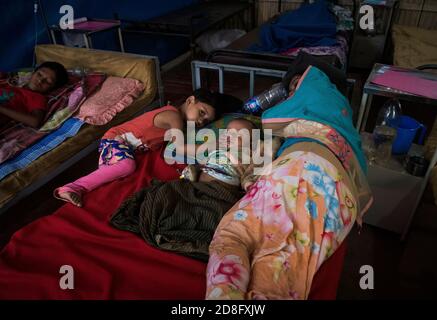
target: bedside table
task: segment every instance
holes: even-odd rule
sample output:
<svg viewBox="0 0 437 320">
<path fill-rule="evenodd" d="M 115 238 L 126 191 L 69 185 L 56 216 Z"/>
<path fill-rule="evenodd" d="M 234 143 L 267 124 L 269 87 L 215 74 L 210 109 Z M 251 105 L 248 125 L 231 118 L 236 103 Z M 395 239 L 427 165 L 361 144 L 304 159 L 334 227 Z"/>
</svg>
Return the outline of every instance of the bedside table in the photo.
<svg viewBox="0 0 437 320">
<path fill-rule="evenodd" d="M 389 163 L 385 166 L 374 164 L 369 165 L 368 180 L 374 196 L 374 203 L 364 218 L 364 222 L 385 229 L 402 234 L 402 240 L 406 235 L 426 187 L 432 169 L 437 163 L 437 150 L 435 150 L 425 175 L 421 176 L 413 176 L 404 170 L 402 156 L 392 156 Z M 409 69 L 380 64 L 375 64 L 364 86 L 357 127 L 365 135 L 365 129 L 373 95 L 376 95 L 427 104 L 437 107 L 437 74 L 430 73 L 414 69 Z M 411 83 L 417 84 L 417 95 L 403 90 L 412 90 Z M 390 83 L 390 87 L 374 83 L 373 81 L 380 83 Z M 419 149 L 417 145 L 413 145 L 410 151 Z M 363 150 L 368 149 L 363 144 Z M 391 73 L 390 78 L 386 76 Z M 380 75 L 384 76 L 382 81 Z"/>
<path fill-rule="evenodd" d="M 78 34 L 82 35 L 86 48 L 92 48 L 92 43 L 91 36 L 96 33 L 116 29 L 118 33 L 119 43 L 121 52 L 125 52 L 123 40 L 121 30 L 121 23 L 119 20 L 97 19 L 92 19 L 84 18 L 74 22 L 74 29 L 62 29 L 57 25 L 53 25 L 49 28 L 52 35 L 53 44 L 56 44 L 55 32 L 67 33 L 74 34 Z"/>
</svg>

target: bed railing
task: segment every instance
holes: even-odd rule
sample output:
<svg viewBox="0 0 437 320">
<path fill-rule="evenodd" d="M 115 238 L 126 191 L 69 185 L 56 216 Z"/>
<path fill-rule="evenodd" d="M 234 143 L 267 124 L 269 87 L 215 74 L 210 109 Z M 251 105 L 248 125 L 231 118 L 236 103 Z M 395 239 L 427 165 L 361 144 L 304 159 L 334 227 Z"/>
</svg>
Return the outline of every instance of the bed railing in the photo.
<svg viewBox="0 0 437 320">
<path fill-rule="evenodd" d="M 200 61 L 196 60 L 192 62 L 192 72 L 193 90 L 197 89 L 202 87 L 201 78 L 201 69 L 214 70 L 218 71 L 219 81 L 219 92 L 223 94 L 224 88 L 224 72 L 232 72 L 245 74 L 249 74 L 249 97 L 252 97 L 254 94 L 255 76 L 264 76 L 275 77 L 281 79 L 285 76 L 286 71 L 253 67 L 227 64 L 215 63 Z"/>
<path fill-rule="evenodd" d="M 282 79 L 287 71 L 281 70 L 252 67 L 250 66 L 236 65 L 217 63 L 194 60 L 192 63 L 192 80 L 193 90 L 195 90 L 202 87 L 201 74 L 201 69 L 214 70 L 218 72 L 218 78 L 219 92 L 223 94 L 224 88 L 224 72 L 232 72 L 245 74 L 249 74 L 249 97 L 253 97 L 254 93 L 255 79 L 256 76 L 267 76 Z M 347 85 L 344 94 L 351 104 L 353 95 L 356 79 L 347 79 Z M 353 108 L 354 112 L 354 124 L 356 125 L 357 116 L 356 115 L 355 108 Z"/>
</svg>

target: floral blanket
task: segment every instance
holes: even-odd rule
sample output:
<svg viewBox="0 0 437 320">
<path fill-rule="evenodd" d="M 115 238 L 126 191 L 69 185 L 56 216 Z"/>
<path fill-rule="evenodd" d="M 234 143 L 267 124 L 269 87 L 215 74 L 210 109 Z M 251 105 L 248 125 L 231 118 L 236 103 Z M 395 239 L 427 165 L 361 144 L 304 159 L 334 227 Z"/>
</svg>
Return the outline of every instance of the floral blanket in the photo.
<svg viewBox="0 0 437 320">
<path fill-rule="evenodd" d="M 210 257 L 207 269 L 207 299 L 307 299 L 313 278 L 322 263 L 334 253 L 350 231 L 360 210 L 356 196 L 339 161 L 317 149 L 327 149 L 317 143 L 300 143 L 291 148 L 297 147 L 307 144 L 313 146 L 306 151 L 294 151 L 283 155 L 274 161 L 271 173 L 260 178 L 249 191 L 222 219 L 217 229 L 210 247 Z"/>
</svg>

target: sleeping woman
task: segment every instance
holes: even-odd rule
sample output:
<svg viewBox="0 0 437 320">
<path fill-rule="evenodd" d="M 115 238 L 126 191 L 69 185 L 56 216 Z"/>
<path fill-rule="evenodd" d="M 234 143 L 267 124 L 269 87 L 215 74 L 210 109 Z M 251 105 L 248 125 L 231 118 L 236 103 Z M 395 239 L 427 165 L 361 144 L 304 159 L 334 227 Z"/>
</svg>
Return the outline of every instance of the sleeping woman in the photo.
<svg viewBox="0 0 437 320">
<path fill-rule="evenodd" d="M 209 248 L 210 257 L 207 268 L 207 299 L 307 299 L 314 275 L 322 264 L 332 255 L 347 236 L 355 222 L 361 223 L 361 217 L 371 204 L 371 194 L 365 178 L 366 166 L 360 143 L 360 138 L 352 123 L 351 109 L 346 98 L 340 93 L 327 75 L 320 68 L 306 64 L 303 72 L 292 73 L 287 80 L 296 79 L 290 86 L 290 98 L 264 112 L 262 117 L 263 127 L 272 129 L 275 134 L 286 139 L 280 150 L 270 173 L 260 177 L 243 198 L 228 211 L 219 224 Z"/>
<path fill-rule="evenodd" d="M 62 86 L 68 82 L 68 74 L 64 66 L 56 62 L 44 62 L 36 68 L 27 84 L 23 87 L 14 87 L 8 84 L 0 84 L 0 126 L 8 121 L 13 120 L 34 128 L 38 128 L 42 125 L 47 109 L 47 100 L 44 95 L 52 90 Z"/>
</svg>

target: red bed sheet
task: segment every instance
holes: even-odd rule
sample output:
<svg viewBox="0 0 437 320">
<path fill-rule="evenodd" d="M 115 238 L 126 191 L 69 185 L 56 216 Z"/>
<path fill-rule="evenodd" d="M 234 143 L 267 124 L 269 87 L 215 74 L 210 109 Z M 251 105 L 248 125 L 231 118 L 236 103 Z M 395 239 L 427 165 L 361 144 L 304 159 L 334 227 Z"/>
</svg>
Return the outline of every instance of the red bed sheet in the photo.
<svg viewBox="0 0 437 320">
<path fill-rule="evenodd" d="M 205 263 L 175 254 L 155 249 L 134 234 L 115 229 L 108 222 L 111 215 L 118 207 L 124 199 L 150 182 L 152 175 L 157 179 L 164 180 L 176 179 L 179 175 L 175 166 L 168 166 L 161 157 L 163 149 L 138 156 L 138 168 L 134 174 L 121 180 L 110 183 L 86 195 L 84 199 L 84 208 L 78 208 L 67 203 L 53 214 L 40 219 L 18 231 L 0 254 L 0 299 L 179 299 L 203 299 L 205 291 Z M 339 249 L 321 268 L 314 279 L 310 299 L 335 299 L 346 247 L 342 245 Z M 59 269 L 65 265 L 71 266 L 74 271 L 74 289 L 61 290 L 59 282 L 62 276 Z"/>
</svg>

